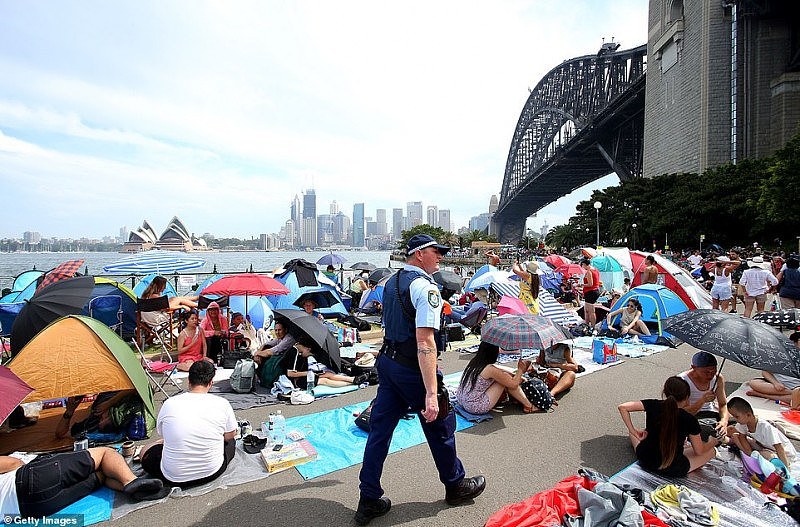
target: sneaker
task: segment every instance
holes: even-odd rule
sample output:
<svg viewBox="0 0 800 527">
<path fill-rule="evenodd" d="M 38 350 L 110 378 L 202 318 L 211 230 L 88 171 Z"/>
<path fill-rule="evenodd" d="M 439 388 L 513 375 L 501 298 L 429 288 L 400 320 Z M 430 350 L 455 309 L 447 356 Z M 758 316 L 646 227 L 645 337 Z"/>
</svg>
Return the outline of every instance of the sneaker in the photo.
<svg viewBox="0 0 800 527">
<path fill-rule="evenodd" d="M 469 478 L 464 478 L 458 485 L 446 489 L 446 494 L 445 499 L 449 506 L 456 506 L 473 499 L 477 497 L 485 490 L 486 482 L 484 476 L 476 476 Z"/>
<path fill-rule="evenodd" d="M 312 394 L 301 390 L 297 390 L 292 392 L 290 397 L 290 401 L 292 405 L 302 405 L 309 404 L 315 400 L 315 396 Z"/>
<path fill-rule="evenodd" d="M 361 498 L 355 516 L 356 523 L 363 526 L 369 524 L 372 519 L 379 517 L 387 513 L 391 507 L 391 500 L 387 497 L 384 496 L 378 499 L 373 499 Z"/>
</svg>

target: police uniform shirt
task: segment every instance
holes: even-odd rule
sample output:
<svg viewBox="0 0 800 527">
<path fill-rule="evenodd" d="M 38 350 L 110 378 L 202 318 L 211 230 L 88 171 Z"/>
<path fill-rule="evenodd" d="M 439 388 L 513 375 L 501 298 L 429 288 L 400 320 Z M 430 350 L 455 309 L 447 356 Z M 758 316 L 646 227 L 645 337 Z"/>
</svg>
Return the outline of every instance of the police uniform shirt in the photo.
<svg viewBox="0 0 800 527">
<path fill-rule="evenodd" d="M 415 324 L 417 328 L 428 328 L 439 329 L 442 306 L 443 304 L 440 292 L 432 277 L 428 280 L 422 277 L 418 277 L 411 282 L 409 290 L 411 301 L 416 310 L 416 315 Z M 425 271 L 418 267 L 406 264 L 403 270 L 410 271 L 414 271 L 423 273 L 430 277 Z"/>
</svg>

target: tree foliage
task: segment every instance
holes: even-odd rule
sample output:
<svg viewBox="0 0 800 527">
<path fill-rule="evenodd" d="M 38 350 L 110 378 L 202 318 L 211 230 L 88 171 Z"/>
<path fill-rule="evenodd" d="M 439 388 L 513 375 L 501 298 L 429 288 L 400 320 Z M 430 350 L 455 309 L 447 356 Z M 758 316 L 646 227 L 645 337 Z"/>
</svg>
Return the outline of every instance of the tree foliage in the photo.
<svg viewBox="0 0 800 527">
<path fill-rule="evenodd" d="M 670 174 L 648 179 L 639 179 L 594 192 L 590 199 L 579 203 L 575 214 L 567 224 L 553 228 L 545 239 L 550 246 L 569 248 L 585 244 L 594 245 L 598 215 L 593 206 L 595 200 L 603 203 L 599 212 L 601 245 L 626 245 L 632 248 L 635 235 L 637 248 L 699 247 L 700 235 L 705 235 L 704 245 L 715 243 L 728 247 L 756 242 L 765 247 L 791 249 L 800 233 L 800 200 L 796 197 L 800 179 L 800 134 L 783 148 L 770 157 L 719 166 L 700 174 Z"/>
</svg>

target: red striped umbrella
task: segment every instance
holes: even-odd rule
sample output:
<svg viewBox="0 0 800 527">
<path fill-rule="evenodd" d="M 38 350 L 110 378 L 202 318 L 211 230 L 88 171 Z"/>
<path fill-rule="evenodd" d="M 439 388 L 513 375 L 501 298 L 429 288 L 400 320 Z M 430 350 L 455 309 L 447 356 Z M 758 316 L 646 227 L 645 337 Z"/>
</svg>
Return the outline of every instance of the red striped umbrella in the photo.
<svg viewBox="0 0 800 527">
<path fill-rule="evenodd" d="M 0 366 L 0 391 L 3 395 L 0 399 L 0 423 L 1 425 L 27 395 L 35 390 L 27 384 L 10 370 L 4 366 Z"/>
<path fill-rule="evenodd" d="M 65 261 L 45 274 L 42 283 L 37 287 L 37 291 L 46 286 L 64 279 L 66 279 L 74 277 L 84 263 L 83 259 Z"/>
</svg>

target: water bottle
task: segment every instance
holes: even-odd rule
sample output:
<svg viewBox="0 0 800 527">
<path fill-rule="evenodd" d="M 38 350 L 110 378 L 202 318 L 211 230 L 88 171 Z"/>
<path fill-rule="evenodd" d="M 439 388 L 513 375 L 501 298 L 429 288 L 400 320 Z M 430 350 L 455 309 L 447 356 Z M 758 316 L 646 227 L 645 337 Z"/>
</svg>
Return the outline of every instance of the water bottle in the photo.
<svg viewBox="0 0 800 527">
<path fill-rule="evenodd" d="M 274 438 L 274 420 L 275 414 L 271 412 L 270 413 L 268 419 L 267 426 L 266 435 L 270 440 L 271 442 Z"/>
<path fill-rule="evenodd" d="M 307 372 L 307 392 L 311 394 L 314 387 L 315 379 L 315 375 L 313 371 L 309 369 Z"/>
<path fill-rule="evenodd" d="M 273 443 L 276 445 L 281 445 L 285 443 L 286 437 L 286 425 L 285 418 L 280 410 L 278 410 L 274 418 L 274 438 Z"/>
</svg>

